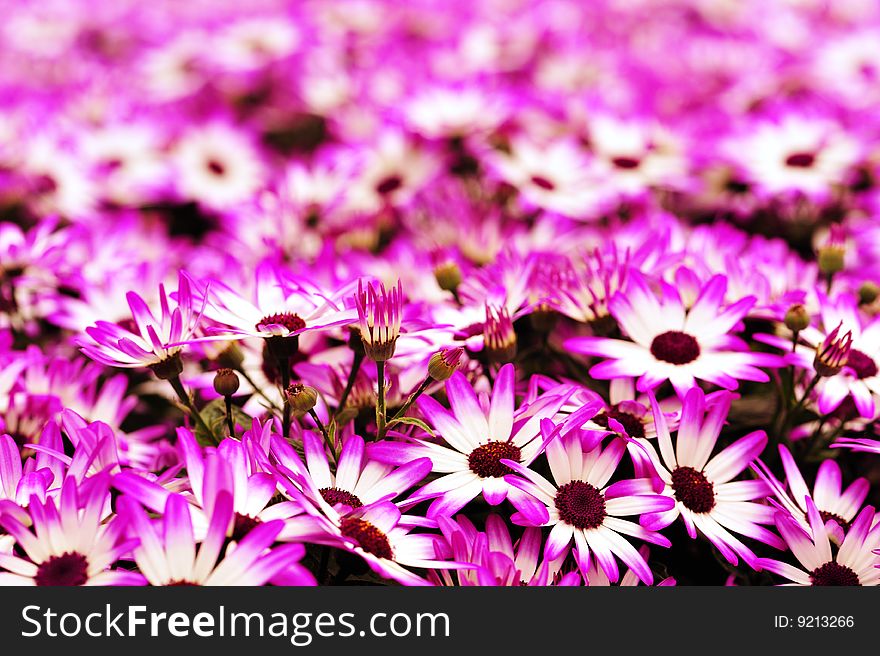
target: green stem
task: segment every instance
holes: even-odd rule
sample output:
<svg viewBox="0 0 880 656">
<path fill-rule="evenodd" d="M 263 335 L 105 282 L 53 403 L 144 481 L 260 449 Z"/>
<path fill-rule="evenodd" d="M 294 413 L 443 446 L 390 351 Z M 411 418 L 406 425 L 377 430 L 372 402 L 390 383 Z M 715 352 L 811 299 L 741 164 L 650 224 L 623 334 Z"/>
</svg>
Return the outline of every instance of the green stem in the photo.
<svg viewBox="0 0 880 656">
<path fill-rule="evenodd" d="M 433 380 L 429 374 L 422 382 L 414 392 L 412 393 L 404 404 L 392 418 L 389 423 L 406 415 L 406 413 L 417 399 L 429 386 Z"/>
<path fill-rule="evenodd" d="M 266 401 L 275 412 L 280 412 L 281 408 L 276 405 L 274 401 L 267 396 L 256 384 L 243 368 L 241 366 L 238 371 L 248 383 L 254 391 Z"/>
<path fill-rule="evenodd" d="M 824 437 L 820 434 L 814 436 L 809 447 L 803 458 L 807 461 L 812 461 L 821 451 L 824 448 L 831 443 L 844 432 L 845 428 L 846 422 L 842 421 L 838 427 L 832 431 L 829 435 Z"/>
<path fill-rule="evenodd" d="M 377 441 L 381 440 L 384 436 L 385 428 L 386 411 L 385 402 L 385 361 L 376 361 L 377 375 L 377 397 L 376 412 L 377 434 Z"/>
<path fill-rule="evenodd" d="M 226 417 L 227 425 L 229 431 L 230 437 L 235 437 L 235 433 L 234 422 L 232 411 L 232 396 L 225 396 Z"/>
<path fill-rule="evenodd" d="M 801 409 L 803 408 L 810 394 L 817 384 L 821 377 L 816 373 L 806 388 L 802 396 L 791 411 L 792 416 Z"/>
<path fill-rule="evenodd" d="M 341 396 L 335 413 L 334 414 L 334 419 L 345 407 L 345 405 L 354 385 L 364 357 L 364 353 L 355 351 L 351 369 L 345 387 Z"/>
<path fill-rule="evenodd" d="M 282 427 L 284 440 L 289 438 L 291 422 L 291 408 L 289 403 L 286 398 L 286 394 L 287 390 L 290 385 L 290 363 L 289 358 L 282 357 L 277 360 L 281 375 L 282 387 L 283 406 Z"/>
<path fill-rule="evenodd" d="M 213 439 L 215 438 L 214 434 L 205 422 L 186 391 L 178 375 L 177 377 L 169 378 L 168 380 L 181 402 L 186 406 L 197 425 Z"/>
<path fill-rule="evenodd" d="M 337 464 L 337 458 L 335 448 L 331 440 L 326 428 L 313 408 L 308 412 L 319 429 L 330 452 L 331 458 L 335 467 Z"/>
</svg>

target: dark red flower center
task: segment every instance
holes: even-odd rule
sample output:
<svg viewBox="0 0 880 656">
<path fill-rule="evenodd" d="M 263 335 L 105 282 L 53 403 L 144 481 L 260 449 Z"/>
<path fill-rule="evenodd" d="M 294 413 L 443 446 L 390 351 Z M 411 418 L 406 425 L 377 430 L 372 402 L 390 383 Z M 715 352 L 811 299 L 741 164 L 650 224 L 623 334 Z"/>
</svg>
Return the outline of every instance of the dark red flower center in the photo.
<svg viewBox="0 0 880 656">
<path fill-rule="evenodd" d="M 656 336 L 653 340 L 649 351 L 659 360 L 678 365 L 687 364 L 697 359 L 701 353 L 699 344 L 694 337 L 686 333 L 678 331 L 669 331 Z"/>
<path fill-rule="evenodd" d="M 66 552 L 59 556 L 53 556 L 40 564 L 34 579 L 37 586 L 82 586 L 88 581 L 88 562 L 85 556 L 77 552 Z"/>
<path fill-rule="evenodd" d="M 713 485 L 702 472 L 698 471 L 691 467 L 677 467 L 672 473 L 672 486 L 675 498 L 690 510 L 696 513 L 708 513 L 715 507 L 715 497 Z"/>
<path fill-rule="evenodd" d="M 530 179 L 531 183 L 536 186 L 542 189 L 549 191 L 553 191 L 557 186 L 550 180 L 542 176 L 538 175 L 532 175 Z"/>
<path fill-rule="evenodd" d="M 58 190 L 59 185 L 55 178 L 47 174 L 37 176 L 33 179 L 31 189 L 33 193 L 37 195 L 49 194 Z"/>
<path fill-rule="evenodd" d="M 596 487 L 583 481 L 571 481 L 558 489 L 555 499 L 555 504 L 561 520 L 579 529 L 592 529 L 601 525 L 606 515 L 606 509 L 604 496 Z"/>
<path fill-rule="evenodd" d="M 849 522 L 839 515 L 821 510 L 820 509 L 819 515 L 822 519 L 823 524 L 829 521 L 833 520 L 839 524 L 841 528 L 845 530 L 849 528 Z"/>
<path fill-rule="evenodd" d="M 197 587 L 199 584 L 185 580 L 173 580 L 165 584 L 165 587 Z"/>
<path fill-rule="evenodd" d="M 377 193 L 381 195 L 387 195 L 397 190 L 403 186 L 403 180 L 401 176 L 397 175 L 391 175 L 384 178 L 376 184 L 375 188 Z"/>
<path fill-rule="evenodd" d="M 621 169 L 625 169 L 629 170 L 634 169 L 639 167 L 641 163 L 639 159 L 631 157 L 614 157 L 611 161 L 614 166 Z"/>
<path fill-rule="evenodd" d="M 859 379 L 871 378 L 878 374 L 878 369 L 877 365 L 873 359 L 861 351 L 851 348 L 849 354 L 846 365 L 853 370 Z"/>
<path fill-rule="evenodd" d="M 832 520 L 839 524 L 841 528 L 847 529 L 849 527 L 849 523 L 840 516 L 839 515 L 824 511 L 819 511 L 820 516 L 824 524 L 828 522 L 828 521 Z"/>
<path fill-rule="evenodd" d="M 304 320 L 294 313 L 284 312 L 286 313 L 278 313 L 266 316 L 254 327 L 258 330 L 262 330 L 264 326 L 273 325 L 280 325 L 292 332 L 305 328 L 306 324 Z"/>
<path fill-rule="evenodd" d="M 500 463 L 501 458 L 519 462 L 521 455 L 521 450 L 511 442 L 492 441 L 478 447 L 471 452 L 468 459 L 469 466 L 472 471 L 482 478 L 501 477 L 514 473 L 510 467 Z"/>
<path fill-rule="evenodd" d="M 364 551 L 379 558 L 390 559 L 394 556 L 387 536 L 375 526 L 369 522 L 358 518 L 347 517 L 342 519 L 341 526 L 342 535 L 355 540 Z"/>
<path fill-rule="evenodd" d="M 733 194 L 745 194 L 750 190 L 750 186 L 747 182 L 734 178 L 730 178 L 725 184 L 725 190 Z"/>
<path fill-rule="evenodd" d="M 319 490 L 320 493 L 325 502 L 332 506 L 341 503 L 355 509 L 362 507 L 363 503 L 357 496 L 347 491 L 335 487 L 331 488 L 323 488 Z"/>
<path fill-rule="evenodd" d="M 207 169 L 214 175 L 221 176 L 225 174 L 226 169 L 225 165 L 221 162 L 215 159 L 209 159 L 206 164 Z"/>
<path fill-rule="evenodd" d="M 630 413 L 622 411 L 615 405 L 594 417 L 593 422 L 604 428 L 609 428 L 609 419 L 613 419 L 620 423 L 624 428 L 629 436 L 635 438 L 645 438 L 645 433 L 644 424 L 640 418 Z"/>
<path fill-rule="evenodd" d="M 235 513 L 233 531 L 230 539 L 233 541 L 238 542 L 248 535 L 255 527 L 262 523 L 260 519 L 251 516 Z"/>
<path fill-rule="evenodd" d="M 815 163 L 816 157 L 814 153 L 804 152 L 799 153 L 795 153 L 788 156 L 785 161 L 785 164 L 790 167 L 801 168 L 809 168 Z"/>
<path fill-rule="evenodd" d="M 846 566 L 841 565 L 835 562 L 828 562 L 817 568 L 810 573 L 810 579 L 813 586 L 861 586 L 858 575 L 853 570 Z"/>
</svg>

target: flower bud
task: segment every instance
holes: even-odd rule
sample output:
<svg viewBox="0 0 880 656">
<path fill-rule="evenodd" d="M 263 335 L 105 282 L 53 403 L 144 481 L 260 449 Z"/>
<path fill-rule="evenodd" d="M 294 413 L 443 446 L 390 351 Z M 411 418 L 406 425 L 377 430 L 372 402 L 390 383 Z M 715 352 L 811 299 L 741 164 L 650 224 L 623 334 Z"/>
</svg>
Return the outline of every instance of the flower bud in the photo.
<svg viewBox="0 0 880 656">
<path fill-rule="evenodd" d="M 820 272 L 826 275 L 832 275 L 841 271 L 844 269 L 844 258 L 845 254 L 842 249 L 831 247 L 824 247 L 819 251 L 818 258 L 818 263 Z"/>
<path fill-rule="evenodd" d="M 355 300 L 358 315 L 361 340 L 367 357 L 376 362 L 388 361 L 394 354 L 398 337 L 400 333 L 403 310 L 403 296 L 400 282 L 389 290 L 382 284 L 369 283 L 365 288 L 360 280 Z"/>
<path fill-rule="evenodd" d="M 801 304 L 793 304 L 787 311 L 784 318 L 784 323 L 787 328 L 794 332 L 799 332 L 807 328 L 810 324 L 810 318 L 805 307 Z"/>
<path fill-rule="evenodd" d="M 464 351 L 461 347 L 455 347 L 453 348 L 443 348 L 437 352 L 430 358 L 428 366 L 428 374 L 434 380 L 440 382 L 445 381 L 450 378 L 459 367 L 461 363 L 461 357 Z"/>
<path fill-rule="evenodd" d="M 318 393 L 314 387 L 308 386 L 298 383 L 290 385 L 286 391 L 287 400 L 292 409 L 299 414 L 304 414 L 313 409 L 317 402 Z"/>
<path fill-rule="evenodd" d="M 513 361 L 517 352 L 517 338 L 512 321 L 505 307 L 493 307 L 486 304 L 486 322 L 484 326 L 484 347 L 488 361 L 496 363 L 508 363 Z"/>
<path fill-rule="evenodd" d="M 860 305 L 871 305 L 880 295 L 880 286 L 879 286 L 872 282 L 869 281 L 862 284 L 859 288 L 858 293 Z"/>
<path fill-rule="evenodd" d="M 447 261 L 437 266 L 434 270 L 435 278 L 440 288 L 446 291 L 455 292 L 462 281 L 462 273 L 458 265 L 453 261 Z"/>
<path fill-rule="evenodd" d="M 826 337 L 822 344 L 817 347 L 813 365 L 817 375 L 824 377 L 833 376 L 840 372 L 847 363 L 851 349 L 852 339 L 850 330 L 841 337 L 837 337 L 842 326 L 842 322 Z"/>
<path fill-rule="evenodd" d="M 843 270 L 845 266 L 846 241 L 843 229 L 839 226 L 832 226 L 829 236 L 825 244 L 819 248 L 817 260 L 820 272 L 826 276 L 831 276 Z"/>
<path fill-rule="evenodd" d="M 239 390 L 240 382 L 237 374 L 232 369 L 226 368 L 222 368 L 216 371 L 213 383 L 214 388 L 218 395 L 226 397 L 234 395 Z"/>
</svg>

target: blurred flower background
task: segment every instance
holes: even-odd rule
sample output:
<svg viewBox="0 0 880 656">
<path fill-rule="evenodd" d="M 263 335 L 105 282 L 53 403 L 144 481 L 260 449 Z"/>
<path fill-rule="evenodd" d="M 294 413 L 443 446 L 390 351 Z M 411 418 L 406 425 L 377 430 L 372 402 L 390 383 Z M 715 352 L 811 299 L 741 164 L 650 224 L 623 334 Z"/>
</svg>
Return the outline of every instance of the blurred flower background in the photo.
<svg viewBox="0 0 880 656">
<path fill-rule="evenodd" d="M 175 0 L 8 0 L 0 27 L 0 584 L 129 584 L 740 585 L 875 585 L 880 579 L 880 438 L 880 6 L 872 0 L 413 0 Z"/>
</svg>

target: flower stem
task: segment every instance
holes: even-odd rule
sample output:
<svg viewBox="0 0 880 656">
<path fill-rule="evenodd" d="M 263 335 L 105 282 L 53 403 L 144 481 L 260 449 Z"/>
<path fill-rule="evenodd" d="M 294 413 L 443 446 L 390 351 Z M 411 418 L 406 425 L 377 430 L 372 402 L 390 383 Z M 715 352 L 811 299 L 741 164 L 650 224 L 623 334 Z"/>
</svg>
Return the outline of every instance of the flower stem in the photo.
<svg viewBox="0 0 880 656">
<path fill-rule="evenodd" d="M 235 437 L 235 432 L 234 421 L 232 411 L 232 396 L 225 396 L 226 417 L 227 425 L 229 431 L 230 437 Z"/>
<path fill-rule="evenodd" d="M 398 419 L 406 415 L 406 413 L 421 394 L 426 390 L 433 380 L 430 375 L 422 381 L 416 390 L 412 393 L 404 404 L 392 418 L 391 421 Z"/>
<path fill-rule="evenodd" d="M 386 422 L 385 391 L 385 360 L 376 361 L 377 375 L 377 397 L 376 412 L 377 434 L 377 441 L 381 440 L 384 436 Z"/>
<path fill-rule="evenodd" d="M 282 394 L 283 400 L 282 423 L 283 437 L 288 440 L 291 426 L 291 407 L 286 398 L 286 392 L 290 384 L 290 361 L 288 357 L 279 357 L 277 360 L 281 376 Z"/>
<path fill-rule="evenodd" d="M 319 429 L 330 452 L 331 458 L 335 467 L 337 464 L 337 458 L 336 451 L 326 428 L 313 408 L 308 412 Z"/>
<path fill-rule="evenodd" d="M 270 406 L 273 410 L 277 411 L 281 410 L 272 399 L 271 399 L 260 389 L 244 369 L 243 367 L 239 367 L 238 371 L 256 393 L 260 395 Z"/>
<path fill-rule="evenodd" d="M 803 408 L 810 394 L 817 384 L 820 378 L 819 374 L 815 374 L 814 376 L 806 388 L 801 398 L 797 402 L 790 412 L 792 416 L 801 409 Z"/>
<path fill-rule="evenodd" d="M 345 405 L 354 385 L 364 357 L 364 353 L 355 351 L 351 369 L 344 389 L 339 401 L 334 417 L 339 415 L 345 407 Z"/>
<path fill-rule="evenodd" d="M 209 436 L 216 442 L 214 434 L 205 422 L 186 391 L 179 377 L 179 376 L 168 378 L 168 380 L 181 402 L 186 406 L 197 425 Z"/>
</svg>

